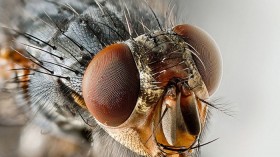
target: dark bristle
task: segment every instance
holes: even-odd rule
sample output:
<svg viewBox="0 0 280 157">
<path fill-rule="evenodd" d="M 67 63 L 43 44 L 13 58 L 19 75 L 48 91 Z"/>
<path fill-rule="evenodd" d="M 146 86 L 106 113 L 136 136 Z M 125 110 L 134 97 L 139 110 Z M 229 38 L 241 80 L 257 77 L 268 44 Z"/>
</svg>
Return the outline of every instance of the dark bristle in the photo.
<svg viewBox="0 0 280 157">
<path fill-rule="evenodd" d="M 81 75 L 83 74 L 79 71 L 75 69 L 73 69 L 64 65 L 51 62 L 47 61 L 43 61 L 41 62 L 46 63 L 58 66 L 64 69 L 74 72 L 76 75 L 81 74 Z"/>
<path fill-rule="evenodd" d="M 56 27 L 58 31 L 59 30 L 63 36 L 64 36 L 73 43 L 74 43 L 81 51 L 85 48 L 82 46 L 71 38 L 65 34 L 65 31 L 60 28 L 56 22 L 54 22 L 52 18 L 46 13 L 45 14 L 52 22 Z M 80 65 L 84 66 L 84 64 L 77 59 L 72 53 L 65 49 L 63 49 L 67 51 L 65 52 L 68 52 Z M 90 53 L 88 50 L 87 52 L 90 54 Z"/>
<path fill-rule="evenodd" d="M 163 28 L 160 23 L 159 19 L 152 8 L 151 9 L 150 5 L 147 5 L 149 4 L 145 1 L 146 4 L 148 8 L 149 8 L 153 15 L 158 24 L 159 29 L 162 31 L 163 31 Z"/>
<path fill-rule="evenodd" d="M 33 45 L 22 43 L 20 44 L 33 48 L 46 53 L 51 55 L 61 60 L 64 60 L 64 58 L 55 54 L 52 53 L 41 48 L 37 47 Z"/>
<path fill-rule="evenodd" d="M 211 103 L 205 100 L 198 98 L 199 100 L 206 104 L 210 107 L 219 111 L 227 115 L 227 116 L 234 117 L 234 114 L 232 112 L 234 111 L 229 110 L 229 109 L 224 107 L 224 105 L 214 104 Z"/>
</svg>

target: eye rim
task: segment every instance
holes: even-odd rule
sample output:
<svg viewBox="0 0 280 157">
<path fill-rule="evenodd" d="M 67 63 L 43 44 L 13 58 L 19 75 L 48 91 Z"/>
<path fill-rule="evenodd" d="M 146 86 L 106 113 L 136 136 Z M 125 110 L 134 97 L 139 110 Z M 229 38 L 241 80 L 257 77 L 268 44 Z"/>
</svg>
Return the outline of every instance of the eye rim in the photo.
<svg viewBox="0 0 280 157">
<path fill-rule="evenodd" d="M 139 72 L 129 47 L 123 43 L 116 43 L 118 44 L 113 44 L 106 47 L 97 54 L 90 62 L 85 71 L 82 83 L 82 91 L 85 102 L 87 108 L 91 114 L 96 120 L 102 124 L 112 127 L 116 127 L 124 123 L 128 119 L 134 110 L 137 102 L 140 91 L 140 79 Z M 104 85 L 104 82 L 95 83 L 92 79 L 96 77 L 101 79 L 104 75 L 98 76 L 98 73 L 92 72 L 95 71 L 100 72 L 103 74 L 105 74 L 108 66 L 111 67 L 114 63 L 120 60 L 128 72 L 122 77 L 132 84 L 129 87 L 126 83 L 125 86 L 130 88 L 124 92 L 126 94 L 122 94 L 121 101 L 125 98 L 129 99 L 128 103 L 123 102 L 123 104 L 116 105 L 117 109 L 110 106 L 114 101 L 110 102 L 107 107 L 113 110 L 106 112 L 104 111 L 106 107 L 102 109 L 95 107 L 101 104 L 94 104 L 94 99 L 98 100 L 100 98 L 93 98 L 89 96 L 94 93 L 94 87 L 100 88 L 98 84 Z M 112 93 L 116 93 L 116 89 L 112 89 Z M 102 103 L 101 108 L 106 105 Z M 113 111 L 118 111 L 114 114 L 112 114 Z M 114 80 L 118 83 L 122 81 Z M 113 70 L 119 70 L 118 67 Z M 118 71 L 113 74 L 119 74 Z M 118 78 L 122 75 L 117 75 Z M 102 93 L 103 95 L 108 93 Z M 108 95 L 104 95 L 105 98 Z M 120 113 L 117 117 L 117 113 Z M 102 68 L 104 68 L 102 73 Z M 114 97 L 117 99 L 119 97 Z M 110 113 L 109 115 L 105 113 Z"/>
<path fill-rule="evenodd" d="M 195 49 L 194 53 L 198 56 L 192 55 L 194 56 L 193 58 L 195 62 L 201 76 L 207 88 L 209 95 L 210 96 L 214 94 L 217 90 L 220 84 L 222 77 L 222 66 L 223 68 L 222 58 L 219 47 L 218 46 L 215 41 L 207 32 L 200 28 L 192 25 L 186 24 L 182 24 L 174 27 L 172 30 L 174 32 L 178 35 L 183 38 L 183 40 L 189 44 Z M 207 50 L 205 51 L 197 52 L 200 54 L 195 53 L 196 50 L 200 51 L 200 49 Z M 209 56 L 212 59 L 208 59 Z M 199 57 L 200 59 L 196 58 Z"/>
</svg>

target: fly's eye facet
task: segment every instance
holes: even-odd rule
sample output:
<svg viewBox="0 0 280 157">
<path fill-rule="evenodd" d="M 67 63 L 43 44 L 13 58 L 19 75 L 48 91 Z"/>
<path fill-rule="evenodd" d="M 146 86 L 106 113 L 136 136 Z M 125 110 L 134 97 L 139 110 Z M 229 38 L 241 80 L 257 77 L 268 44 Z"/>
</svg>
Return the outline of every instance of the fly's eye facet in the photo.
<svg viewBox="0 0 280 157">
<path fill-rule="evenodd" d="M 219 49 L 216 44 L 215 42 L 208 33 L 197 27 L 186 24 L 182 25 L 179 25 L 173 28 L 173 31 L 184 39 L 184 41 L 188 43 L 193 51 L 196 55 L 193 58 L 199 71 L 206 86 L 210 95 L 212 95 L 218 87 L 219 84 L 221 79 L 222 65 L 221 55 Z"/>
<path fill-rule="evenodd" d="M 100 122 L 105 125 L 112 126 L 117 126 L 121 124 L 127 120 L 131 114 L 135 107 L 138 96 L 140 86 L 140 82 L 139 75 L 137 68 L 130 50 L 128 46 L 124 44 L 114 44 L 105 48 L 96 55 L 92 60 L 88 66 L 86 70 L 83 78 L 82 87 L 82 91 L 85 102 L 88 109 L 93 116 Z"/>
</svg>

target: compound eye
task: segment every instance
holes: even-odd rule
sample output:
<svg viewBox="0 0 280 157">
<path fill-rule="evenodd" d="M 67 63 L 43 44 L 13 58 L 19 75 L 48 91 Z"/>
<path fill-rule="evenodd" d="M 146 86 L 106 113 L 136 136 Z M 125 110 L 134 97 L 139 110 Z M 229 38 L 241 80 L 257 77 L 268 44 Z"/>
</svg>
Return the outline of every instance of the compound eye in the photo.
<svg viewBox="0 0 280 157">
<path fill-rule="evenodd" d="M 96 55 L 92 60 L 88 66 L 86 70 L 83 78 L 82 87 L 82 91 L 85 102 L 88 109 L 93 116 L 101 123 L 105 125 L 112 126 L 117 126 L 121 124 L 127 120 L 131 114 L 135 107 L 140 87 L 140 83 L 139 74 L 137 68 L 130 50 L 128 46 L 124 44 L 114 44 L 105 48 Z"/>
<path fill-rule="evenodd" d="M 217 89 L 221 79 L 222 67 L 222 61 L 220 52 L 215 42 L 210 35 L 201 29 L 197 27 L 186 24 L 182 25 L 174 26 L 173 30 L 174 32 L 183 38 L 185 42 L 186 42 L 190 45 L 190 49 L 197 55 L 193 55 L 193 58 L 201 75 L 210 95 L 212 95 L 216 90 Z"/>
</svg>

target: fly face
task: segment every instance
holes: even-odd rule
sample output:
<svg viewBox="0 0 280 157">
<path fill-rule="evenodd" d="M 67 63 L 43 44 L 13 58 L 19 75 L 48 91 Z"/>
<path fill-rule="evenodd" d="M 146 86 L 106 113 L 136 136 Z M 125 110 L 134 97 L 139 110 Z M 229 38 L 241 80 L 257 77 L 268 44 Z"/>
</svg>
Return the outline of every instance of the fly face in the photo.
<svg viewBox="0 0 280 157">
<path fill-rule="evenodd" d="M 188 25 L 179 25 L 170 30 L 164 31 L 156 31 L 142 35 L 128 41 L 108 46 L 96 55 L 87 68 L 83 80 L 83 86 L 82 90 L 86 105 L 91 113 L 102 127 L 116 140 L 125 146 L 141 155 L 148 156 L 174 155 L 189 156 L 195 148 L 199 147 L 199 142 L 202 131 L 205 125 L 207 113 L 207 105 L 204 100 L 208 99 L 210 94 L 214 92 L 220 80 L 221 67 L 221 63 L 219 51 L 214 42 L 207 34 L 198 28 Z"/>
<path fill-rule="evenodd" d="M 48 124 L 42 126 L 50 130 L 59 130 L 57 134 L 71 136 L 86 142 L 86 146 L 91 146 L 92 154 L 100 156 L 114 156 L 116 151 L 121 156 L 193 156 L 193 151 L 200 147 L 201 135 L 205 126 L 208 108 L 207 101 L 216 89 L 220 81 L 221 71 L 221 57 L 215 43 L 208 34 L 196 27 L 188 25 L 178 25 L 170 29 L 163 30 L 159 23 L 169 21 L 155 16 L 154 20 L 149 19 L 155 15 L 147 5 L 141 6 L 139 1 L 126 1 L 122 3 L 118 1 L 80 1 L 72 0 L 66 5 L 53 1 L 42 1 L 37 3 L 26 3 L 26 8 L 30 10 L 32 15 L 36 15 L 39 20 L 31 20 L 23 21 L 19 30 L 12 30 L 16 37 L 16 41 L 28 48 L 19 52 L 29 60 L 30 65 L 16 70 L 27 72 L 18 80 L 26 86 L 20 93 L 25 95 L 26 104 L 36 115 L 34 122 Z M 44 12 L 37 8 L 45 8 Z M 84 133 L 91 133 L 90 137 Z"/>
</svg>

